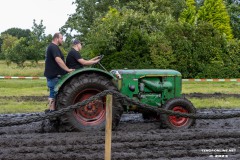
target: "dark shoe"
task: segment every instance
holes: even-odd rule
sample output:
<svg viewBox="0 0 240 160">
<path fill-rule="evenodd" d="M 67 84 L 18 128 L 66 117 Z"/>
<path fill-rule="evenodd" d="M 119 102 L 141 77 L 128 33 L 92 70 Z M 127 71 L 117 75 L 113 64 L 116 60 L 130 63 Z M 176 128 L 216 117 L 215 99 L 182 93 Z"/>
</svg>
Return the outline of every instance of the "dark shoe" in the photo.
<svg viewBox="0 0 240 160">
<path fill-rule="evenodd" d="M 45 114 L 49 113 L 50 109 L 46 109 L 44 112 Z"/>
</svg>

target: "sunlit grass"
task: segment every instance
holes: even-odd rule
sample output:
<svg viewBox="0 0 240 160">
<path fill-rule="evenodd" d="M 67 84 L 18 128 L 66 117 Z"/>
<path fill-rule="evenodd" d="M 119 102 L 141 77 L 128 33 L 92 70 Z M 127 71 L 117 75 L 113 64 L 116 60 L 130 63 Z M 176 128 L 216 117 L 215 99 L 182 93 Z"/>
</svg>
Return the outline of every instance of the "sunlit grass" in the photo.
<svg viewBox="0 0 240 160">
<path fill-rule="evenodd" d="M 42 102 L 43 101 L 37 102 L 39 101 L 19 101 L 15 98 L 12 96 L 16 97 L 25 96 L 46 96 L 47 98 L 48 92 L 46 82 L 46 80 L 30 80 L 10 79 L 11 80 L 0 79 L 0 96 L 3 97 L 13 97 L 11 98 L 6 98 L 6 100 L 3 98 L 0 99 L 0 113 L 22 113 L 39 112 L 43 112 L 46 108 L 47 99 L 46 97 L 46 101 Z"/>
<path fill-rule="evenodd" d="M 48 88 L 47 90 L 46 80 L 26 80 L 12 79 L 10 80 L 0 79 L 0 91 L 1 95 L 0 96 L 44 96 L 48 94 Z"/>
<path fill-rule="evenodd" d="M 191 93 L 215 93 L 236 94 L 240 94 L 240 83 L 238 82 L 183 82 L 182 85 L 182 92 L 186 94 Z"/>
<path fill-rule="evenodd" d="M 196 108 L 240 108 L 240 99 L 238 98 L 225 98 L 221 99 L 217 98 L 206 98 L 202 99 L 194 98 L 188 98 L 193 104 Z"/>
<path fill-rule="evenodd" d="M 182 85 L 182 91 L 184 94 L 197 93 L 206 93 L 210 94 L 215 93 L 234 94 L 240 94 L 240 83 L 238 82 L 183 82 Z M 213 108 L 211 107 L 220 108 L 240 108 L 240 99 L 238 98 L 231 97 L 229 98 L 212 98 L 210 97 L 208 98 L 201 99 L 197 98 L 188 98 L 193 104 L 196 108 Z"/>
<path fill-rule="evenodd" d="M 5 61 L 0 61 L 0 76 L 22 76 L 39 77 L 43 77 L 44 69 L 44 61 L 41 61 L 37 64 L 32 64 L 29 62 L 25 62 L 25 64 L 23 68 L 19 67 L 17 67 L 17 65 L 12 63 L 8 67 Z"/>
<path fill-rule="evenodd" d="M 31 102 L 27 101 L 17 102 L 13 100 L 15 99 L 7 100 L 2 100 L 1 98 L 0 107 L 0 113 L 8 114 L 9 113 L 26 113 L 39 112 L 43 112 L 46 108 L 47 110 L 46 102 L 35 102 L 37 101 Z"/>
</svg>

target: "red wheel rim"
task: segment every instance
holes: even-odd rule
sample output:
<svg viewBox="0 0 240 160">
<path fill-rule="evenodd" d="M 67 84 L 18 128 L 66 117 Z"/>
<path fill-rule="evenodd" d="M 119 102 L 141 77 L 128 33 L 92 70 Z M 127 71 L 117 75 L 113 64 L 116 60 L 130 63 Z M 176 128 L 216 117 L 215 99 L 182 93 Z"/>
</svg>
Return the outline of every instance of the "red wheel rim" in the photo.
<svg viewBox="0 0 240 160">
<path fill-rule="evenodd" d="M 81 106 L 79 109 L 75 109 L 73 112 L 74 117 L 78 120 L 77 121 L 86 126 L 94 126 L 102 123 L 105 119 L 105 105 L 106 99 L 104 98 L 102 99 L 96 100 L 91 102 L 84 106 Z M 74 104 L 85 100 L 101 92 L 100 90 L 88 88 L 80 92 L 74 99 Z"/>
<path fill-rule="evenodd" d="M 176 116 L 169 116 L 169 119 L 170 123 L 174 125 L 175 126 L 180 127 L 186 125 L 187 121 L 188 123 L 189 118 L 182 117 Z M 189 113 L 188 110 L 187 110 L 184 108 L 180 106 L 176 106 L 171 110 L 178 112 L 185 113 Z"/>
</svg>

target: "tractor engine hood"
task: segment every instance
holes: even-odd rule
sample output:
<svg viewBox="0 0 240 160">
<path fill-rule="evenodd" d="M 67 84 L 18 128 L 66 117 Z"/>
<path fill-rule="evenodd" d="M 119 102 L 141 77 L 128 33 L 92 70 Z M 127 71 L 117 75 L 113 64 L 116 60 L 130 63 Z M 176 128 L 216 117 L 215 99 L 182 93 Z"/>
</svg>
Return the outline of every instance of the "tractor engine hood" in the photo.
<svg viewBox="0 0 240 160">
<path fill-rule="evenodd" d="M 163 69 L 134 69 L 132 70 L 125 69 L 121 70 L 112 70 L 111 72 L 118 80 L 118 88 L 121 93 L 131 98 L 137 95 L 141 94 L 151 94 L 166 95 L 167 93 L 172 97 L 179 97 L 181 93 L 181 73 L 175 70 Z"/>
<path fill-rule="evenodd" d="M 163 69 L 134 69 L 132 70 L 124 69 L 122 70 L 112 70 L 111 73 L 115 75 L 116 75 L 116 73 L 120 74 L 121 75 L 127 75 L 125 76 L 129 75 L 133 76 L 134 74 L 135 78 L 151 77 L 158 76 L 181 76 L 181 73 L 175 70 Z"/>
</svg>

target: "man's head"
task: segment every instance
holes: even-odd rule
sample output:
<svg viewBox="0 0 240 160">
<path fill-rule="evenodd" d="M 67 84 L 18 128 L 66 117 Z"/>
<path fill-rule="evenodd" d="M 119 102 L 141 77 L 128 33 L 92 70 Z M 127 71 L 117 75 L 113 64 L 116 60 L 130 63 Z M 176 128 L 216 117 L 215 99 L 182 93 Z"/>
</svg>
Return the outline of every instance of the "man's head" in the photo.
<svg viewBox="0 0 240 160">
<path fill-rule="evenodd" d="M 72 42 L 73 48 L 78 51 L 82 49 L 82 46 L 80 41 L 76 39 L 75 38 Z"/>
<path fill-rule="evenodd" d="M 63 43 L 63 37 L 61 33 L 55 33 L 53 37 L 53 43 L 54 43 L 59 46 L 61 46 Z"/>
</svg>

